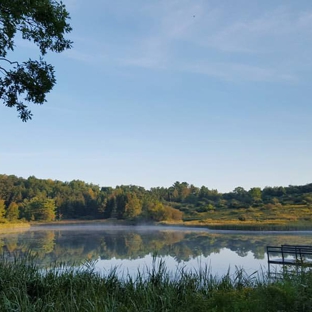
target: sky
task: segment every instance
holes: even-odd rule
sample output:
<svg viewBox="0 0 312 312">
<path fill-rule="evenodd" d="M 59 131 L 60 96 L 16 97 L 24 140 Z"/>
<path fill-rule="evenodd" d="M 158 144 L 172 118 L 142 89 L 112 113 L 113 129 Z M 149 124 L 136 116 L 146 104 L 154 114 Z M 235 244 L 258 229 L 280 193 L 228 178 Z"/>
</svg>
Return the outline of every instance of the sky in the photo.
<svg viewBox="0 0 312 312">
<path fill-rule="evenodd" d="M 34 118 L 25 124 L 18 118 L 16 110 L 0 105 L 0 173 L 22 177 L 35 176 L 39 178 L 66 181 L 77 179 L 102 186 L 137 185 L 147 188 L 161 186 L 168 187 L 178 181 L 228 192 L 239 186 L 248 190 L 253 187 L 300 185 L 312 182 L 312 106 L 311 102 L 312 60 L 312 0 L 234 0 L 137 0 L 133 1 L 123 0 L 63 0 L 70 14 L 73 31 L 66 37 L 74 41 L 72 49 L 59 54 L 49 53 L 45 59 L 55 66 L 57 83 L 42 106 L 30 105 Z M 17 38 L 15 50 L 11 58 L 26 59 L 40 56 L 36 46 Z"/>
</svg>

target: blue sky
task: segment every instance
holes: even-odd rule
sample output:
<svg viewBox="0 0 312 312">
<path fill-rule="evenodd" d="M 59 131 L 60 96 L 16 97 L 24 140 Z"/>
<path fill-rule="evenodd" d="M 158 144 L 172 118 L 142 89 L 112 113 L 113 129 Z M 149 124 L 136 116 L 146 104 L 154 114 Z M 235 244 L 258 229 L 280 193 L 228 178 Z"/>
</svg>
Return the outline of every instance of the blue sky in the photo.
<svg viewBox="0 0 312 312">
<path fill-rule="evenodd" d="M 79 179 L 102 186 L 128 184 L 140 185 L 148 188 L 156 186 L 170 186 L 176 181 L 186 181 L 197 186 L 205 185 L 223 192 L 231 191 L 239 185 L 245 188 L 312 183 L 312 107 L 311 103 L 312 53 L 312 1 L 203 0 L 175 0 L 145 1 L 64 0 L 71 17 L 73 31 L 69 36 L 74 42 L 74 48 L 61 54 L 48 54 L 47 58 L 55 67 L 58 83 L 48 97 L 48 103 L 38 107 L 31 105 L 34 116 L 32 121 L 23 124 L 17 117 L 16 111 L 0 105 L 1 123 L 0 172 L 25 177 L 32 175 L 65 181 Z M 39 55 L 38 50 L 31 44 L 17 40 L 15 53 L 10 58 L 21 59 Z"/>
</svg>

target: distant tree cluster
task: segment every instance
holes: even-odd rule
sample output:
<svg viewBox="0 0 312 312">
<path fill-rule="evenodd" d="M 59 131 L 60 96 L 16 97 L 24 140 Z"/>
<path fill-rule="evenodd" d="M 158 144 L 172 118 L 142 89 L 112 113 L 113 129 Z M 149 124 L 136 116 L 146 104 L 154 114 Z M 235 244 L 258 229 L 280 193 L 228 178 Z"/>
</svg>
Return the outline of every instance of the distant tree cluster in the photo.
<svg viewBox="0 0 312 312">
<path fill-rule="evenodd" d="M 164 200 L 172 206 L 188 214 L 211 211 L 218 209 L 235 209 L 255 207 L 271 208 L 276 207 L 280 207 L 283 205 L 306 205 L 312 209 L 312 183 L 301 186 L 275 187 L 266 187 L 262 189 L 258 187 L 254 187 L 249 190 L 248 191 L 241 187 L 236 187 L 232 192 L 226 193 L 220 193 L 215 189 L 208 189 L 205 185 L 199 188 L 191 184 L 191 185 L 185 182 L 175 182 L 171 188 L 152 188 L 151 191 L 159 200 Z"/>
<path fill-rule="evenodd" d="M 182 220 L 183 213 L 155 196 L 152 192 L 137 186 L 119 186 L 115 188 L 107 187 L 100 187 L 96 185 L 77 180 L 66 182 L 38 179 L 32 176 L 27 179 L 19 178 L 13 175 L 0 175 L 0 222 L 12 222 L 20 220 L 33 221 L 49 221 L 67 219 L 99 219 L 114 218 L 122 220 L 160 221 L 167 220 Z"/>
<path fill-rule="evenodd" d="M 121 220 L 132 220 L 148 222 L 156 222 L 169 220 L 180 221 L 186 216 L 192 216 L 193 214 L 221 209 L 236 209 L 254 207 L 277 208 L 283 205 L 305 205 L 312 209 L 312 183 L 300 186 L 252 188 L 248 191 L 241 187 L 236 188 L 230 193 L 220 193 L 214 189 L 209 189 L 205 186 L 199 187 L 183 182 L 175 182 L 170 188 L 158 187 L 147 190 L 142 187 L 132 185 L 112 187 L 102 187 L 77 180 L 69 182 L 54 181 L 49 179 L 38 179 L 32 176 L 27 179 L 17 177 L 13 175 L 0 175 L 0 222 L 15 222 L 20 220 L 33 221 L 47 221 L 73 219 L 104 219 L 113 218 Z"/>
</svg>

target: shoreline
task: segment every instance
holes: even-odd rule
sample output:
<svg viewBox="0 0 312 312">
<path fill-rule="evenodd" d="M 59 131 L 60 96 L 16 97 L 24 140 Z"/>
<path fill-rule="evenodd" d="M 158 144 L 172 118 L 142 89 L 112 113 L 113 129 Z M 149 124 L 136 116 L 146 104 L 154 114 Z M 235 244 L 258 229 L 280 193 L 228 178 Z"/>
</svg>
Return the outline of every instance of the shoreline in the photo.
<svg viewBox="0 0 312 312">
<path fill-rule="evenodd" d="M 198 224 L 177 223 L 157 222 L 143 223 L 137 222 L 124 220 L 110 219 L 94 220 L 65 220 L 50 222 L 29 222 L 29 228 L 34 227 L 63 226 L 77 226 L 81 225 L 85 226 L 89 225 L 100 226 L 100 225 L 114 227 L 120 226 L 125 227 L 148 227 L 171 228 L 180 228 L 204 230 L 213 232 L 224 233 L 229 233 L 234 231 L 237 233 L 312 233 L 312 226 L 288 225 L 255 225 L 247 224 L 243 225 L 239 224 L 224 224 L 220 225 Z"/>
<path fill-rule="evenodd" d="M 0 233 L 15 231 L 22 231 L 27 230 L 31 228 L 31 224 L 29 223 L 3 223 L 5 224 L 0 224 Z"/>
</svg>

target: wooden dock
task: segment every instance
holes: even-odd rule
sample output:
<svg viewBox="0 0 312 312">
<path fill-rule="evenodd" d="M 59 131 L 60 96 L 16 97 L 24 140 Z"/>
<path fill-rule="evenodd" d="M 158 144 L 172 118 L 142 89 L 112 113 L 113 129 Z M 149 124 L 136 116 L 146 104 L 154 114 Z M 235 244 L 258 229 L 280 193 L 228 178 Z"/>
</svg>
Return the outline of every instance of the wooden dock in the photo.
<svg viewBox="0 0 312 312">
<path fill-rule="evenodd" d="M 285 245 L 287 244 L 279 246 L 267 246 L 267 253 L 268 265 L 272 264 L 287 265 L 308 266 L 312 266 L 312 246 L 306 245 Z"/>
</svg>

